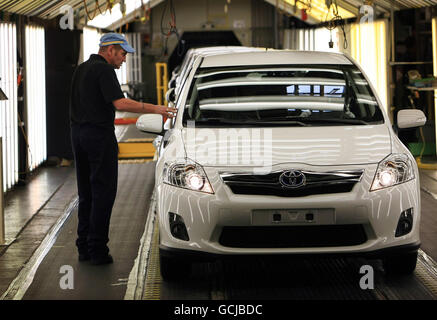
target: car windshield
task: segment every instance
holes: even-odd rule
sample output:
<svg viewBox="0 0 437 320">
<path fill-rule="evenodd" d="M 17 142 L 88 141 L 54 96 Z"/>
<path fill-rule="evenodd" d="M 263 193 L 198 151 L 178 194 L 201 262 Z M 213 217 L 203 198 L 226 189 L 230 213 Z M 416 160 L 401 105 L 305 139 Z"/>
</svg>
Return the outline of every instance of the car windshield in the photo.
<svg viewBox="0 0 437 320">
<path fill-rule="evenodd" d="M 379 124 L 385 122 L 382 113 L 368 83 L 358 68 L 352 65 L 300 65 L 284 66 L 253 66 L 209 68 L 200 68 L 197 72 L 191 85 L 183 115 L 183 122 L 185 127 L 189 121 L 194 121 L 196 126 L 292 126 L 353 125 Z"/>
</svg>

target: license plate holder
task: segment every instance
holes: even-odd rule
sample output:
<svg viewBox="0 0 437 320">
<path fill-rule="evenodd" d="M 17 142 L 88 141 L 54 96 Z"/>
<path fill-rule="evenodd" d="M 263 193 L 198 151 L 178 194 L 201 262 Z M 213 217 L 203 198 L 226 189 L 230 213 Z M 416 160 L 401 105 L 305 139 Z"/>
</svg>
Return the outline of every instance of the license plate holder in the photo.
<svg viewBox="0 0 437 320">
<path fill-rule="evenodd" d="M 283 224 L 294 225 L 326 225 L 335 224 L 335 210 L 331 208 L 323 209 L 260 209 L 252 210 L 252 220 L 251 218 L 252 225 L 279 225 Z"/>
</svg>

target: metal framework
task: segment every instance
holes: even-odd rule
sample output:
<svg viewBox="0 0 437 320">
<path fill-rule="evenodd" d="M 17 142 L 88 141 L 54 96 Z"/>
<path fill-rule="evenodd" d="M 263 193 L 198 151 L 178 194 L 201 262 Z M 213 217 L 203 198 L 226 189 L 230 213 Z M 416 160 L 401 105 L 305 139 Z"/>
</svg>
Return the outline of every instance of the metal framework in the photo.
<svg viewBox="0 0 437 320">
<path fill-rule="evenodd" d="M 78 15 L 81 20 L 86 17 L 85 3 L 90 11 L 98 10 L 98 12 L 107 10 L 107 0 L 18 0 L 3 0 L 0 4 L 0 11 L 10 12 L 30 16 L 36 16 L 45 19 L 52 19 L 60 14 L 60 8 L 65 5 L 70 5 Z M 425 7 L 437 5 L 437 0 L 374 0 L 373 3 L 378 14 L 383 13 L 389 13 L 391 9 L 398 10 L 413 8 Z M 337 0 L 338 5 L 345 8 L 347 10 L 357 12 L 363 4 L 363 0 Z M 152 8 L 164 0 L 144 0 L 144 4 L 150 2 L 150 7 Z M 284 0 L 264 0 L 273 5 L 284 2 Z M 134 18 L 134 14 L 124 19 L 128 22 Z M 117 28 L 117 22 L 109 28 L 112 29 Z M 120 0 L 114 0 L 113 5 L 120 3 Z M 294 14 L 291 9 L 289 14 Z M 99 7 L 95 6 L 98 2 Z"/>
</svg>

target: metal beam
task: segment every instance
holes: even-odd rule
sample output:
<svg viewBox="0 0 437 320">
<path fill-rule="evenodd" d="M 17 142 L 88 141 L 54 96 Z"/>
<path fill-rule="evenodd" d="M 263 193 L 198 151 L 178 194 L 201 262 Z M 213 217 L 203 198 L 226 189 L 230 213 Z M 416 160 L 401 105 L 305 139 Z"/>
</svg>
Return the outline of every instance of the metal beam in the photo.
<svg viewBox="0 0 437 320">
<path fill-rule="evenodd" d="M 54 0 L 56 1 L 51 1 L 45 5 L 42 6 L 36 10 L 34 14 L 41 18 L 47 18 L 46 15 L 47 15 L 46 12 L 50 11 L 53 7 L 59 4 L 64 2 L 68 2 L 68 0 Z"/>
<path fill-rule="evenodd" d="M 119 28 L 125 24 L 128 23 L 132 22 L 135 18 L 136 14 L 136 10 L 135 10 L 121 19 L 108 26 L 107 29 L 111 30 L 115 30 Z M 150 0 L 150 8 L 152 8 L 158 5 L 163 2 L 165 1 L 163 0 Z"/>
</svg>

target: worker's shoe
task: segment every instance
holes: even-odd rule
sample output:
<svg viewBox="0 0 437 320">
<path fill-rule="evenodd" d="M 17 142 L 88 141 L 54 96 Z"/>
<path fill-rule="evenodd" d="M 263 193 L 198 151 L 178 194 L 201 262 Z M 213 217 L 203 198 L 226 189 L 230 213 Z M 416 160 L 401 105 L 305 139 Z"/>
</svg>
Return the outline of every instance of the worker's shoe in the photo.
<svg viewBox="0 0 437 320">
<path fill-rule="evenodd" d="M 113 263 L 113 259 L 111 255 L 109 254 L 105 255 L 107 256 L 103 256 L 91 257 L 90 263 L 93 265 L 98 265 L 109 264 Z"/>
</svg>

